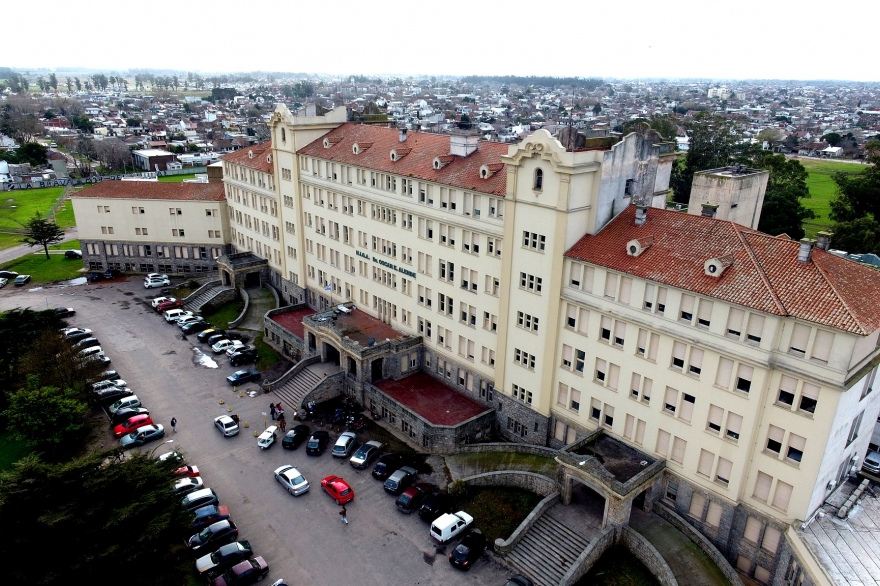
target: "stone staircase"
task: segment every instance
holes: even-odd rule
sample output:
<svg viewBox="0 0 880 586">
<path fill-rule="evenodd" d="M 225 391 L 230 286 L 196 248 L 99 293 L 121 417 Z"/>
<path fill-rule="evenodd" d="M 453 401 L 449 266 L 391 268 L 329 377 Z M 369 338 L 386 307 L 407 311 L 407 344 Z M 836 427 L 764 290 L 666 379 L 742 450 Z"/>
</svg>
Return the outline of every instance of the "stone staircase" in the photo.
<svg viewBox="0 0 880 586">
<path fill-rule="evenodd" d="M 281 386 L 273 389 L 273 394 L 278 397 L 278 401 L 291 409 L 299 409 L 303 397 L 321 381 L 325 378 L 324 374 L 308 366 L 302 370 Z"/>
<path fill-rule="evenodd" d="M 228 291 L 232 291 L 233 287 L 218 285 L 217 285 L 201 290 L 195 295 L 192 295 L 185 300 L 184 305 L 186 309 L 195 313 L 198 313 L 204 305 L 208 303 L 218 296 Z"/>
<path fill-rule="evenodd" d="M 557 586 L 569 568 L 588 545 L 589 541 L 545 513 L 535 523 L 526 534 L 506 556 L 506 560 L 515 568 L 534 581 L 535 586 Z"/>
</svg>

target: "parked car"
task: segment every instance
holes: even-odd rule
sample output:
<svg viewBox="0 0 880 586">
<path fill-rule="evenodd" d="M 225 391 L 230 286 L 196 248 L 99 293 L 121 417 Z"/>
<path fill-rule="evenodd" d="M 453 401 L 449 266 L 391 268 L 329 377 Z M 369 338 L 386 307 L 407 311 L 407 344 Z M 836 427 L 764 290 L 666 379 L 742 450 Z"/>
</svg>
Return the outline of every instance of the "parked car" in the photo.
<svg viewBox="0 0 880 586">
<path fill-rule="evenodd" d="M 414 481 L 417 475 L 417 470 L 411 467 L 405 466 L 396 471 L 387 478 L 383 486 L 385 491 L 393 495 L 399 495 Z"/>
<path fill-rule="evenodd" d="M 167 277 L 163 279 L 161 278 L 146 278 L 144 281 L 144 287 L 147 289 L 166 286 L 170 286 L 170 281 Z"/>
<path fill-rule="evenodd" d="M 97 380 L 104 380 L 119 379 L 120 377 L 118 371 L 114 370 L 106 370 L 98 375 Z"/>
<path fill-rule="evenodd" d="M 112 279 L 120 277 L 123 273 L 117 269 L 107 269 L 104 273 L 104 279 Z"/>
<path fill-rule="evenodd" d="M 862 466 L 862 470 L 871 474 L 877 475 L 880 474 L 880 453 L 873 451 L 869 451 L 866 456 Z"/>
<path fill-rule="evenodd" d="M 142 445 L 151 441 L 157 440 L 165 435 L 164 426 L 160 424 L 150 424 L 138 428 L 134 431 L 122 437 L 120 441 L 121 448 L 130 448 Z"/>
<path fill-rule="evenodd" d="M 307 425 L 301 424 L 294 427 L 294 428 L 287 432 L 283 439 L 281 444 L 283 449 L 295 449 L 309 437 L 310 429 Z"/>
<path fill-rule="evenodd" d="M 169 302 L 174 302 L 178 300 L 173 297 L 163 296 L 159 296 L 154 298 L 151 302 L 151 306 L 156 310 L 162 303 Z"/>
<path fill-rule="evenodd" d="M 486 549 L 488 544 L 486 539 L 478 530 L 474 530 L 468 531 L 461 541 L 449 555 L 449 561 L 455 567 L 465 570 L 469 570 Z"/>
<path fill-rule="evenodd" d="M 230 518 L 228 507 L 216 505 L 209 505 L 198 508 L 194 512 L 194 517 L 190 527 L 192 530 L 199 531 L 208 526 L 216 522 L 228 519 Z"/>
<path fill-rule="evenodd" d="M 352 432 L 343 432 L 338 438 L 332 450 L 332 455 L 335 457 L 348 457 L 356 443 L 356 434 Z"/>
<path fill-rule="evenodd" d="M 63 318 L 72 316 L 76 314 L 76 312 L 73 308 L 65 307 L 57 307 L 55 309 L 56 315 Z"/>
<path fill-rule="evenodd" d="M 310 487 L 308 482 L 297 469 L 290 465 L 285 465 L 278 468 L 274 472 L 274 478 L 293 496 L 298 496 L 308 491 Z"/>
<path fill-rule="evenodd" d="M 13 282 L 15 286 L 22 286 L 26 284 L 31 280 L 31 276 L 29 275 L 20 275 L 16 277 L 15 278 Z"/>
<path fill-rule="evenodd" d="M 409 487 L 402 492 L 395 502 L 399 511 L 410 514 L 416 511 L 425 498 L 430 494 L 433 488 L 430 484 L 420 483 Z"/>
<path fill-rule="evenodd" d="M 228 384 L 238 385 L 253 381 L 258 381 L 261 376 L 260 372 L 252 369 L 247 370 L 240 370 L 227 377 Z"/>
<path fill-rule="evenodd" d="M 383 454 L 378 460 L 372 471 L 372 476 L 377 479 L 383 481 L 389 477 L 393 471 L 395 471 L 405 463 L 405 459 L 401 456 L 397 454 Z"/>
<path fill-rule="evenodd" d="M 182 328 L 186 325 L 190 323 L 200 322 L 204 322 L 204 318 L 200 316 L 192 315 L 184 315 L 175 320 L 175 324 L 178 328 Z"/>
<path fill-rule="evenodd" d="M 108 407 L 108 411 L 112 415 L 124 408 L 136 408 L 141 406 L 140 401 L 136 395 L 131 395 L 119 399 Z"/>
<path fill-rule="evenodd" d="M 228 568 L 252 557 L 253 553 L 252 549 L 248 541 L 237 541 L 221 546 L 219 549 L 196 560 L 196 569 L 200 576 L 204 576 L 210 579 L 219 575 Z"/>
<path fill-rule="evenodd" d="M 473 522 L 473 517 L 463 511 L 455 513 L 448 513 L 439 517 L 432 523 L 429 534 L 436 541 L 440 543 L 446 543 L 467 529 Z"/>
<path fill-rule="evenodd" d="M 204 330 L 197 335 L 197 339 L 201 342 L 206 342 L 211 336 L 218 335 L 222 335 L 226 333 L 222 330 L 214 327 Z"/>
<path fill-rule="evenodd" d="M 185 324 L 181 329 L 184 335 L 194 334 L 209 328 L 210 324 L 201 319 L 200 320 L 193 322 Z"/>
<path fill-rule="evenodd" d="M 230 331 L 226 333 L 226 337 L 231 340 L 237 340 L 243 343 L 248 342 L 246 341 L 250 338 L 245 334 Z"/>
<path fill-rule="evenodd" d="M 219 503 L 219 499 L 212 489 L 208 488 L 203 488 L 186 495 L 181 501 L 182 506 L 190 512 L 207 505 L 215 505 Z"/>
<path fill-rule="evenodd" d="M 382 443 L 375 440 L 370 440 L 359 447 L 350 460 L 350 465 L 357 469 L 365 469 L 373 458 L 377 457 L 383 445 Z"/>
<path fill-rule="evenodd" d="M 209 551 L 213 548 L 229 542 L 235 540 L 238 534 L 238 527 L 229 519 L 225 519 L 211 524 L 189 538 L 186 542 L 188 547 L 194 552 L 198 552 Z M 183 498 L 185 500 L 202 490 L 195 493 L 191 493 Z"/>
<path fill-rule="evenodd" d="M 8 280 L 9 279 L 0 277 L 0 288 L 6 287 L 5 286 L 8 284 Z"/>
<path fill-rule="evenodd" d="M 64 254 L 66 259 L 82 259 L 83 255 L 80 250 L 66 250 Z"/>
<path fill-rule="evenodd" d="M 267 428 L 259 435 L 258 440 L 258 446 L 262 449 L 267 449 L 271 447 L 275 442 L 277 438 L 277 427 L 273 425 Z"/>
<path fill-rule="evenodd" d="M 224 338 L 212 345 L 212 349 L 215 354 L 218 354 L 226 351 L 229 347 L 233 347 L 235 342 L 226 338 Z M 241 341 L 237 343 L 242 347 Z"/>
<path fill-rule="evenodd" d="M 258 358 L 257 350 L 252 348 L 248 348 L 246 349 L 241 349 L 234 352 L 229 358 L 229 362 L 231 366 L 238 366 L 244 364 L 248 364 L 256 362 Z"/>
<path fill-rule="evenodd" d="M 0 278 L 13 279 L 14 279 L 20 275 L 16 271 L 0 270 Z"/>
<path fill-rule="evenodd" d="M 100 342 L 97 338 L 93 337 L 88 337 L 77 341 L 75 344 L 76 348 L 83 350 L 88 348 L 100 346 Z"/>
<path fill-rule="evenodd" d="M 87 362 L 94 362 L 105 367 L 111 363 L 111 359 L 102 352 L 100 353 L 83 356 L 83 360 Z"/>
<path fill-rule="evenodd" d="M 115 426 L 125 421 L 134 416 L 144 414 L 148 416 L 150 412 L 146 408 L 138 407 L 134 407 L 132 408 L 126 408 L 118 410 L 117 412 L 111 415 L 110 420 L 112 426 Z"/>
<path fill-rule="evenodd" d="M 199 477 L 188 478 L 190 477 L 177 480 L 172 487 L 173 494 L 174 493 L 182 496 L 203 488 L 204 484 L 203 480 Z"/>
<path fill-rule="evenodd" d="M 328 431 L 318 430 L 311 435 L 308 442 L 306 451 L 308 455 L 321 455 L 329 442 L 329 435 Z"/>
<path fill-rule="evenodd" d="M 163 316 L 166 322 L 170 323 L 174 323 L 180 318 L 187 315 L 193 315 L 192 312 L 187 311 L 180 309 L 172 309 L 164 312 Z"/>
<path fill-rule="evenodd" d="M 211 582 L 211 586 L 245 586 L 261 580 L 269 573 L 269 566 L 262 556 L 241 562 L 235 565 L 220 576 L 216 578 Z"/>
<path fill-rule="evenodd" d="M 145 275 L 145 279 L 157 279 L 166 280 L 169 278 L 167 274 L 153 273 L 149 273 Z"/>
<path fill-rule="evenodd" d="M 89 274 L 89 280 L 93 282 L 97 282 L 103 279 L 103 273 L 96 271 L 94 271 Z"/>
<path fill-rule="evenodd" d="M 114 435 L 116 438 L 120 438 L 124 435 L 131 433 L 140 427 L 153 424 L 154 423 L 152 419 L 149 415 L 136 415 L 131 417 L 124 422 L 114 427 Z"/>
<path fill-rule="evenodd" d="M 438 517 L 451 511 L 452 503 L 452 499 L 448 494 L 442 493 L 434 493 L 426 497 L 419 508 L 419 518 L 430 523 L 437 519 Z"/>
<path fill-rule="evenodd" d="M 239 434 L 239 427 L 238 420 L 228 415 L 222 415 L 214 418 L 214 424 L 221 432 L 226 437 L 230 437 Z"/>
<path fill-rule="evenodd" d="M 209 346 L 213 347 L 213 345 L 222 340 L 228 339 L 225 332 L 221 330 L 217 330 L 222 333 L 212 335 L 205 340 L 205 341 Z"/>
<path fill-rule="evenodd" d="M 534 586 L 533 582 L 529 579 L 524 576 L 520 575 L 514 575 L 506 582 L 504 586 Z"/>
<path fill-rule="evenodd" d="M 354 499 L 354 491 L 346 481 L 342 478 L 334 475 L 331 475 L 324 478 L 321 482 L 321 486 L 335 501 L 339 505 L 349 502 Z"/>
<path fill-rule="evenodd" d="M 92 391 L 99 391 L 105 388 L 114 387 L 112 386 L 121 387 L 127 387 L 127 382 L 122 379 L 116 379 L 114 380 L 104 380 L 98 381 L 89 385 Z"/>
<path fill-rule="evenodd" d="M 157 312 L 161 313 L 169 310 L 174 309 L 183 308 L 183 303 L 175 299 L 171 298 L 171 300 L 167 300 L 160 303 L 159 305 L 155 306 Z"/>
<path fill-rule="evenodd" d="M 82 328 L 70 328 L 65 334 L 65 338 L 70 341 L 77 341 L 91 336 L 93 330 Z"/>
<path fill-rule="evenodd" d="M 100 405 L 104 405 L 133 395 L 133 391 L 125 387 L 112 387 L 106 388 L 93 392 L 91 396 L 96 403 Z"/>
<path fill-rule="evenodd" d="M 174 473 L 175 476 L 184 476 L 192 478 L 200 477 L 200 472 L 197 466 L 191 465 L 185 465 L 175 470 Z"/>
<path fill-rule="evenodd" d="M 226 347 L 225 352 L 227 357 L 231 357 L 231 355 L 242 350 L 246 349 L 245 344 L 239 340 L 229 339 L 232 343 L 230 346 Z"/>
</svg>

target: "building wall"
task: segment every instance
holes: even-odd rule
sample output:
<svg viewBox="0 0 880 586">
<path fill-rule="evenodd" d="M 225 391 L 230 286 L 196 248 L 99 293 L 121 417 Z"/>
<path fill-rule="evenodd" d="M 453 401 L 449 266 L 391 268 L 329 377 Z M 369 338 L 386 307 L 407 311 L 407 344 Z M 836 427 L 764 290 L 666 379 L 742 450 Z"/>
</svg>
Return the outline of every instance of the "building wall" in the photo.
<svg viewBox="0 0 880 586">
<path fill-rule="evenodd" d="M 723 169 L 714 170 L 695 173 L 689 202 L 688 213 L 698 215 L 702 213 L 701 203 L 712 203 L 718 205 L 716 218 L 732 221 L 757 230 L 770 171 L 749 170 L 748 174 L 738 175 L 732 174 Z"/>
</svg>

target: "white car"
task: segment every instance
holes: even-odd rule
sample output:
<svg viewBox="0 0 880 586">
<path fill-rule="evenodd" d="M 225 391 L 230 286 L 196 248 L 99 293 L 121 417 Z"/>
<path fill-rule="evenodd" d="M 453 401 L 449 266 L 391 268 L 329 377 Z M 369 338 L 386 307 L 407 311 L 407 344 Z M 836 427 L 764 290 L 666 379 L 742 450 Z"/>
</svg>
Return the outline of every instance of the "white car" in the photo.
<svg viewBox="0 0 880 586">
<path fill-rule="evenodd" d="M 232 345 L 226 348 L 225 352 L 228 357 L 230 357 L 237 352 L 242 350 L 245 348 L 245 344 L 239 340 L 232 340 Z"/>
<path fill-rule="evenodd" d="M 230 437 L 239 434 L 239 426 L 237 421 L 230 416 L 226 415 L 222 415 L 214 418 L 214 424 L 221 432 L 226 437 Z"/>
<path fill-rule="evenodd" d="M 8 279 L 6 278 L 0 278 L 0 288 L 4 287 L 7 283 L 8 285 Z"/>
<path fill-rule="evenodd" d="M 170 286 L 170 281 L 167 277 L 163 279 L 153 278 L 154 279 L 149 278 L 145 279 L 144 284 L 145 289 L 149 289 L 153 288 L 166 286 Z"/>
<path fill-rule="evenodd" d="M 85 328 L 72 327 L 61 330 L 64 336 L 68 338 L 72 336 L 80 334 L 87 335 L 92 334 L 92 330 Z"/>
<path fill-rule="evenodd" d="M 164 319 L 169 323 L 174 323 L 180 318 L 193 315 L 192 311 L 187 311 L 179 309 L 174 309 L 164 312 Z"/>
<path fill-rule="evenodd" d="M 277 427 L 275 426 L 270 426 L 259 435 L 258 440 L 258 446 L 262 449 L 267 449 L 275 443 Z"/>
<path fill-rule="evenodd" d="M 160 296 L 151 301 L 151 304 L 154 309 L 158 307 L 162 303 L 167 302 L 175 302 L 177 298 L 171 297 Z"/>
<path fill-rule="evenodd" d="M 274 471 L 274 476 L 276 480 L 283 485 L 290 495 L 294 496 L 298 496 L 303 494 L 309 490 L 310 486 L 308 482 L 297 469 L 290 465 L 285 465 L 278 468 Z"/>
<path fill-rule="evenodd" d="M 212 347 L 213 353 L 217 354 L 224 352 L 229 348 L 234 346 L 233 341 L 228 339 L 223 339 L 216 342 Z"/>
<path fill-rule="evenodd" d="M 182 316 L 175 321 L 175 324 L 180 328 L 188 323 L 199 321 L 205 321 L 201 316 L 189 315 L 187 316 Z"/>
<path fill-rule="evenodd" d="M 456 513 L 449 513 L 442 515 L 432 523 L 429 533 L 432 539 L 442 544 L 448 542 L 468 528 L 473 522 L 473 517 L 463 511 L 459 511 Z"/>
<path fill-rule="evenodd" d="M 152 273 L 148 273 L 145 277 L 145 279 L 153 279 L 166 280 L 169 278 L 167 274 Z"/>
<path fill-rule="evenodd" d="M 117 379 L 113 380 L 105 380 L 97 382 L 92 385 L 92 391 L 98 391 L 112 387 L 127 387 L 126 381 L 121 379 Z"/>
</svg>

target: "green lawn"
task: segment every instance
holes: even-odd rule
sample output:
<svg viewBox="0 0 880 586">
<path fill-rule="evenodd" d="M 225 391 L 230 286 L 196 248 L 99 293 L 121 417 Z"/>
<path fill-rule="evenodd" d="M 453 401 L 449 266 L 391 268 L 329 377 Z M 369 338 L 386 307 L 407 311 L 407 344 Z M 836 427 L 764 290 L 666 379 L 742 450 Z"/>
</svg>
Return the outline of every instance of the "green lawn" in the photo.
<svg viewBox="0 0 880 586">
<path fill-rule="evenodd" d="M 194 174 L 181 174 L 183 175 L 163 176 L 158 178 L 158 181 L 163 182 L 183 182 L 184 179 L 194 179 L 196 175 Z"/>
<path fill-rule="evenodd" d="M 33 451 L 24 441 L 14 439 L 9 432 L 0 432 L 0 472 L 10 468 L 12 464 Z"/>
<path fill-rule="evenodd" d="M 832 221 L 828 218 L 830 211 L 830 203 L 837 193 L 837 186 L 833 179 L 834 172 L 859 172 L 866 168 L 862 165 L 858 164 L 835 161 L 804 159 L 798 159 L 808 172 L 807 184 L 811 198 L 802 200 L 803 206 L 816 212 L 817 217 L 809 222 L 811 224 L 830 225 Z M 815 237 L 816 232 L 820 231 L 822 226 L 806 225 L 805 229 L 808 237 Z"/>
<path fill-rule="evenodd" d="M 42 283 L 54 281 L 62 281 L 81 276 L 80 270 L 84 267 L 81 259 L 68 259 L 59 254 L 51 255 L 49 259 L 42 255 L 29 254 L 14 260 L 0 265 L 3 270 L 12 270 L 22 274 L 28 274 L 32 276 L 31 283 Z"/>
<path fill-rule="evenodd" d="M 21 243 L 22 235 L 11 231 L 21 230 L 26 222 L 37 212 L 45 216 L 64 191 L 63 187 L 45 188 L 0 193 L 0 249 L 12 247 Z M 60 223 L 61 226 L 66 227 L 74 225 L 72 209 L 67 216 L 63 211 L 61 221 L 70 223 Z M 66 202 L 65 207 L 70 208 L 70 204 Z"/>
<path fill-rule="evenodd" d="M 465 510 L 474 517 L 474 526 L 480 529 L 491 545 L 497 538 L 507 539 L 541 500 L 541 496 L 521 489 L 508 487 L 469 487 L 466 494 L 455 498 L 456 510 Z"/>
<path fill-rule="evenodd" d="M 229 322 L 234 320 L 239 317 L 244 307 L 244 301 L 240 299 L 236 299 L 226 303 L 215 310 L 205 309 L 202 314 L 211 325 L 218 328 L 225 329 L 229 328 Z"/>
<path fill-rule="evenodd" d="M 279 353 L 273 348 L 263 341 L 264 333 L 261 332 L 254 337 L 253 343 L 256 349 L 257 349 L 258 359 L 256 366 L 259 370 L 263 371 L 268 369 L 273 366 L 279 361 L 280 357 Z"/>
<path fill-rule="evenodd" d="M 49 250 L 81 250 L 81 244 L 79 239 L 78 239 L 68 241 L 54 244 L 49 246 Z"/>
</svg>

